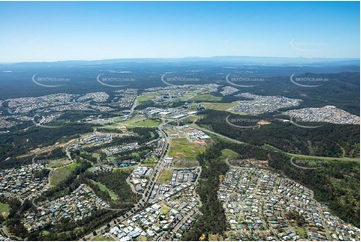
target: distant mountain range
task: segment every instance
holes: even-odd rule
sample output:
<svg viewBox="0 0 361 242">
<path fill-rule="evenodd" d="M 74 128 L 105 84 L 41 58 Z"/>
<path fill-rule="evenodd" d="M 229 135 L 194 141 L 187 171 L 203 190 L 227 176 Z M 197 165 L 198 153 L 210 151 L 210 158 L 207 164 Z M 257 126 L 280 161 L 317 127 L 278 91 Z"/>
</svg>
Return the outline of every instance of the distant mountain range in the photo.
<svg viewBox="0 0 361 242">
<path fill-rule="evenodd" d="M 82 65 L 91 64 L 108 64 L 130 62 L 144 63 L 155 62 L 211 62 L 209 63 L 230 62 L 240 64 L 245 64 L 272 65 L 310 65 L 315 64 L 338 65 L 351 65 L 360 66 L 360 58 L 306 58 L 300 57 L 296 58 L 278 57 L 263 57 L 241 56 L 215 56 L 213 57 L 197 57 L 175 58 L 121 58 L 117 59 L 95 60 L 85 61 L 87 60 L 71 60 L 67 61 L 47 62 L 32 62 L 10 63 L 1 63 L 0 65 L 18 64 L 47 64 L 52 63 L 69 65 L 70 64 L 84 64 Z"/>
</svg>

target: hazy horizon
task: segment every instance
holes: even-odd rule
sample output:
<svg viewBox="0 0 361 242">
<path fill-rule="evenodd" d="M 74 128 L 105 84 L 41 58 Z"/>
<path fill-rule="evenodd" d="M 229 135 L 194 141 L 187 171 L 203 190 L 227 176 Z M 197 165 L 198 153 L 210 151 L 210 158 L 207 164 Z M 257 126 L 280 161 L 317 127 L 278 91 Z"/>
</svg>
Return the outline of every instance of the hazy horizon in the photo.
<svg viewBox="0 0 361 242">
<path fill-rule="evenodd" d="M 142 57 L 134 58 L 122 58 L 100 59 L 88 60 L 76 59 L 72 60 L 40 61 L 29 61 L 7 62 L 0 62 L 0 64 L 13 64 L 30 63 L 28 64 L 35 63 L 46 63 L 69 62 L 101 62 L 118 61 L 122 62 L 123 61 L 146 61 L 144 62 L 151 61 L 166 61 L 164 62 L 171 61 L 208 61 L 217 60 L 221 59 L 227 62 L 232 61 L 239 61 L 243 59 L 253 59 L 255 62 L 251 64 L 260 63 L 258 61 L 262 60 L 265 61 L 273 59 L 278 60 L 282 62 L 282 60 L 292 60 L 297 63 L 304 61 L 304 62 L 311 61 L 325 62 L 340 61 L 360 61 L 360 58 L 322 58 L 314 57 L 316 58 L 309 57 L 311 58 L 303 57 L 288 57 L 266 56 L 212 56 L 206 57 L 192 56 L 187 57 L 163 58 L 159 57 L 143 58 Z M 273 62 L 266 62 L 271 64 Z"/>
</svg>

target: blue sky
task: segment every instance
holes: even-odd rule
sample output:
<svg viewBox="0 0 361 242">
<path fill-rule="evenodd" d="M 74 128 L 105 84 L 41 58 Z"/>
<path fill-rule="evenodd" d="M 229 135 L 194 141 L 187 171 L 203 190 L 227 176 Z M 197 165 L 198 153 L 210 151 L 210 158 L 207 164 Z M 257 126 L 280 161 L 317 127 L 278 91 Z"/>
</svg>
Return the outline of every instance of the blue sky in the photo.
<svg viewBox="0 0 361 242">
<path fill-rule="evenodd" d="M 360 9 L 359 2 L 0 2 L 0 62 L 83 60 L 90 60 L 120 58 L 171 58 L 197 56 L 203 57 L 216 56 L 255 56 L 323 58 L 359 58 L 360 50 Z"/>
</svg>

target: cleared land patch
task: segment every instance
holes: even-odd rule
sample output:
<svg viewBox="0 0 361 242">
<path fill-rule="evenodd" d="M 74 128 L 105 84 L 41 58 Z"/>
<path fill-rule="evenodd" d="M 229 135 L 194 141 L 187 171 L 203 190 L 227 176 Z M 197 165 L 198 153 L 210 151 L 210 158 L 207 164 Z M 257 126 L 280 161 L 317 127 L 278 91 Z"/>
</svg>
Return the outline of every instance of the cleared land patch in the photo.
<svg viewBox="0 0 361 242">
<path fill-rule="evenodd" d="M 97 159 L 100 158 L 100 154 L 96 153 L 92 153 L 92 157 L 97 158 Z"/>
<path fill-rule="evenodd" d="M 9 214 L 10 208 L 8 204 L 0 203 L 0 213 L 5 219 Z"/>
<path fill-rule="evenodd" d="M 171 209 L 171 208 L 165 205 L 163 205 L 160 211 L 161 214 L 167 214 Z"/>
<path fill-rule="evenodd" d="M 93 241 L 115 241 L 111 236 L 107 237 L 106 237 L 102 235 L 100 235 L 96 236 L 96 237 L 91 240 Z"/>
<path fill-rule="evenodd" d="M 61 168 L 56 169 L 53 173 L 50 180 L 50 184 L 51 186 L 55 186 L 62 182 L 63 181 L 70 175 L 72 171 L 76 169 L 78 165 L 79 164 L 75 163 Z"/>
<path fill-rule="evenodd" d="M 224 159 L 228 158 L 227 157 L 231 160 L 233 159 L 237 159 L 238 155 L 239 154 L 229 149 L 224 149 L 222 150 L 222 154 L 221 158 Z"/>
<path fill-rule="evenodd" d="M 211 109 L 215 110 L 224 111 L 234 107 L 240 104 L 236 103 L 238 102 L 226 103 L 215 103 L 205 102 L 201 102 L 202 105 L 207 109 Z"/>
<path fill-rule="evenodd" d="M 92 179 L 92 182 L 98 186 L 101 191 L 104 191 L 108 193 L 112 200 L 117 200 L 118 198 L 116 194 L 111 190 L 109 189 L 103 184 L 99 182 L 93 181 Z"/>
<path fill-rule="evenodd" d="M 140 164 L 143 166 L 152 167 L 156 165 L 158 161 L 159 160 L 154 157 L 150 157 L 152 158 L 149 158 L 145 160 Z"/>
<path fill-rule="evenodd" d="M 71 161 L 67 159 L 60 159 L 56 160 L 52 160 L 49 164 L 48 167 L 53 168 L 55 168 L 63 166 L 69 164 Z"/>
<path fill-rule="evenodd" d="M 174 170 L 162 170 L 159 175 L 158 179 L 157 180 L 158 182 L 167 184 L 170 183 L 172 177 L 173 171 Z"/>
<path fill-rule="evenodd" d="M 222 100 L 222 97 L 217 97 L 210 94 L 203 94 L 201 95 L 197 95 L 190 99 L 189 100 L 189 101 L 202 102 L 218 102 Z"/>
<path fill-rule="evenodd" d="M 180 138 L 176 139 L 171 139 L 170 142 L 170 149 L 168 155 L 174 157 L 174 161 L 181 160 L 192 160 L 192 161 L 196 160 L 196 157 L 197 153 L 203 152 L 205 149 L 205 147 L 195 144 L 189 143 L 187 139 L 185 138 Z"/>
<path fill-rule="evenodd" d="M 148 94 L 143 94 L 139 96 L 138 96 L 137 100 L 139 104 L 140 103 L 146 102 L 150 100 L 155 99 L 157 95 L 161 95 L 157 93 L 146 93 Z"/>
<path fill-rule="evenodd" d="M 196 160 L 177 160 L 176 162 L 175 160 L 173 166 L 177 168 L 190 168 L 194 167 L 199 166 L 199 162 Z"/>
<path fill-rule="evenodd" d="M 110 126 L 118 126 L 122 125 L 127 126 L 138 121 L 145 119 L 146 118 L 137 117 L 137 116 L 135 117 L 131 117 L 133 118 L 129 119 L 119 122 L 114 123 L 110 125 L 105 126 L 103 127 L 108 128 Z"/>
<path fill-rule="evenodd" d="M 151 119 L 147 119 L 139 121 L 138 121 L 130 125 L 133 126 L 140 126 L 151 127 L 155 127 L 159 125 L 160 123 L 161 122 Z"/>
</svg>

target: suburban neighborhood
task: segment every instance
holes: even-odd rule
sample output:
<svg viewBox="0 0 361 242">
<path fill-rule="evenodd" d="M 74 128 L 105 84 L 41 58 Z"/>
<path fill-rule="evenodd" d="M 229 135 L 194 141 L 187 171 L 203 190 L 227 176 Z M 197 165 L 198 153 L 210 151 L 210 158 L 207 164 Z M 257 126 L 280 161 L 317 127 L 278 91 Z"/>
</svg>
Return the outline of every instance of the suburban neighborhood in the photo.
<svg viewBox="0 0 361 242">
<path fill-rule="evenodd" d="M 335 240 L 360 241 L 360 229 L 346 223 L 337 217 L 332 215 L 325 204 L 318 203 L 313 197 L 313 192 L 305 187 L 275 172 L 259 168 L 238 167 L 232 166 L 225 177 L 219 190 L 219 198 L 223 203 L 230 229 L 227 233 L 228 240 Z M 299 217 L 300 225 L 291 216 Z"/>
</svg>

